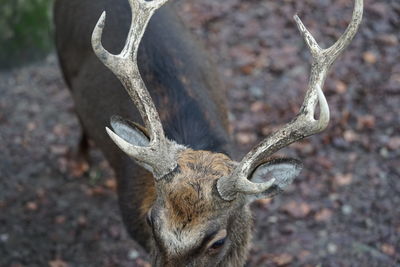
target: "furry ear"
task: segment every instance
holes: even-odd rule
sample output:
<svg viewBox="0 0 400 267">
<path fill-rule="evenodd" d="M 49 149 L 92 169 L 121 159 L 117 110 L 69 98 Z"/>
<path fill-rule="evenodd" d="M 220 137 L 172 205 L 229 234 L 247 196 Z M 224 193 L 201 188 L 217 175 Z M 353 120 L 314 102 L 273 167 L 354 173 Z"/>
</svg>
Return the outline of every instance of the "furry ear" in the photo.
<svg viewBox="0 0 400 267">
<path fill-rule="evenodd" d="M 115 133 L 121 138 L 127 142 L 135 146 L 142 146 L 140 147 L 148 146 L 150 141 L 145 128 L 135 123 L 128 120 L 126 120 L 119 116 L 114 115 L 111 119 L 111 125 Z"/>
<path fill-rule="evenodd" d="M 256 195 L 250 195 L 250 201 L 262 198 L 269 198 L 274 196 L 280 193 L 290 184 L 291 184 L 295 177 L 298 176 L 302 169 L 302 165 L 300 161 L 293 159 L 276 159 L 258 166 L 253 173 L 249 178 L 252 182 L 261 183 L 267 182 L 272 179 L 275 179 L 271 187 L 264 192 Z"/>
<path fill-rule="evenodd" d="M 125 141 L 132 145 L 140 147 L 145 147 L 149 145 L 150 139 L 145 128 L 138 124 L 122 118 L 122 117 L 114 115 L 111 119 L 111 125 L 116 135 L 121 138 Z M 149 165 L 144 162 L 134 158 L 135 162 L 147 170 L 153 173 L 153 168 Z"/>
</svg>

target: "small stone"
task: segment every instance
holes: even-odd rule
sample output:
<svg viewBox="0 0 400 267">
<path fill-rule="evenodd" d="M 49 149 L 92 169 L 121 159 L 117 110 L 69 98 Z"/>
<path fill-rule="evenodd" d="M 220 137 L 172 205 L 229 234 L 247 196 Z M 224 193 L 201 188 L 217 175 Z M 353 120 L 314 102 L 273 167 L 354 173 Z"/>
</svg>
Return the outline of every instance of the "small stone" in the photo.
<svg viewBox="0 0 400 267">
<path fill-rule="evenodd" d="M 128 254 L 128 259 L 130 260 L 134 260 L 138 258 L 139 257 L 139 253 L 135 250 L 133 250 L 133 249 L 129 251 Z"/>
<path fill-rule="evenodd" d="M 8 241 L 9 239 L 9 235 L 7 234 L 1 234 L 0 237 L 0 241 L 4 243 Z"/>
<path fill-rule="evenodd" d="M 273 224 L 278 222 L 278 217 L 276 216 L 271 216 L 268 218 L 268 222 Z"/>
<path fill-rule="evenodd" d="M 382 147 L 384 148 L 381 148 L 379 152 L 382 157 L 384 158 L 388 158 L 389 156 L 389 152 L 387 148 L 386 147 Z"/>
<path fill-rule="evenodd" d="M 335 254 L 337 251 L 337 246 L 333 243 L 329 243 L 327 248 L 329 253 L 331 254 Z"/>
<path fill-rule="evenodd" d="M 341 211 L 342 209 L 342 213 L 345 215 L 350 215 L 352 212 L 352 207 L 348 205 L 343 205 Z"/>
</svg>

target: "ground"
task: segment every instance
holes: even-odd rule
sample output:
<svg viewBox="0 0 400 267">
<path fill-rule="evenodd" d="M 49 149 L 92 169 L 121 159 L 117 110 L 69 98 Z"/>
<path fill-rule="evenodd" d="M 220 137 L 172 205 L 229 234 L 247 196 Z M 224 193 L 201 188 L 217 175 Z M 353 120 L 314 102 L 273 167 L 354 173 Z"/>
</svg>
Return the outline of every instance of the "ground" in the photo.
<svg viewBox="0 0 400 267">
<path fill-rule="evenodd" d="M 400 61 L 400 2 L 396 0 L 376 1 L 366 0 L 364 21 L 356 38 L 331 71 L 324 90 L 330 103 L 332 118 L 327 131 L 289 147 L 278 154 L 300 158 L 304 163 L 304 170 L 294 184 L 283 194 L 271 200 L 260 201 L 254 204 L 255 230 L 252 249 L 247 266 L 400 266 Z M 73 152 L 78 142 L 80 130 L 74 111 L 73 102 L 63 81 L 54 54 L 43 61 L 21 68 L 0 72 L 0 267 L 39 266 L 61 267 L 72 266 L 149 266 L 145 255 L 135 243 L 129 239 L 122 225 L 116 201 L 114 176 L 100 152 L 95 149 L 91 151 L 92 166 L 85 175 L 86 166 L 74 165 Z M 231 123 L 235 138 L 243 153 L 266 135 L 292 118 L 300 107 L 307 84 L 310 56 L 291 19 L 297 12 L 322 45 L 328 46 L 343 32 L 350 18 L 353 0 L 267 1 L 230 0 L 217 2 L 210 0 L 178 2 L 183 17 L 215 57 L 222 79 L 226 81 Z"/>
</svg>

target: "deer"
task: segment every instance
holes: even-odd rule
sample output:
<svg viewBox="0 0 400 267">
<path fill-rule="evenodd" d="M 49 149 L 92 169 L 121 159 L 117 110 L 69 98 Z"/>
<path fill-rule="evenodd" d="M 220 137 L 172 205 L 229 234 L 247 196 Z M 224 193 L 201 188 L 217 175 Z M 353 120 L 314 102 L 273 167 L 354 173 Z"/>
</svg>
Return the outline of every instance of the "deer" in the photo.
<svg viewBox="0 0 400 267">
<path fill-rule="evenodd" d="M 321 132 L 328 127 L 330 118 L 329 107 L 322 89 L 330 69 L 334 62 L 350 43 L 358 30 L 363 15 L 363 0 L 356 0 L 351 20 L 346 30 L 333 45 L 325 49 L 321 48 L 297 15 L 293 17 L 312 57 L 312 62 L 308 87 L 300 111 L 291 121 L 265 138 L 245 155 L 241 161 L 235 161 L 230 154 L 233 146 L 227 126 L 227 114 L 220 82 L 204 51 L 177 18 L 176 13 L 170 5 L 165 5 L 168 0 L 128 0 L 131 17 L 123 0 L 113 2 L 113 8 L 100 14 L 106 2 L 57 0 L 55 7 L 57 49 L 62 70 L 75 102 L 78 115 L 86 135 L 93 139 L 110 163 L 117 176 L 119 202 L 123 220 L 129 233 L 151 256 L 153 266 L 244 266 L 251 243 L 253 223 L 249 205 L 257 199 L 272 198 L 285 190 L 301 172 L 302 164 L 298 159 L 272 158 L 273 154 L 292 143 Z M 75 21 L 76 16 L 82 16 L 81 10 L 90 10 L 82 19 L 87 19 L 87 24 Z M 90 30 L 96 16 L 99 17 L 89 40 Z M 116 22 L 122 17 L 125 22 L 130 19 L 130 26 Z M 93 53 L 85 42 L 91 41 Z M 125 44 L 120 44 L 126 34 Z M 106 126 L 110 117 L 111 127 Z M 110 13 L 116 16 L 106 19 Z M 77 31 L 78 24 L 84 28 Z"/>
</svg>

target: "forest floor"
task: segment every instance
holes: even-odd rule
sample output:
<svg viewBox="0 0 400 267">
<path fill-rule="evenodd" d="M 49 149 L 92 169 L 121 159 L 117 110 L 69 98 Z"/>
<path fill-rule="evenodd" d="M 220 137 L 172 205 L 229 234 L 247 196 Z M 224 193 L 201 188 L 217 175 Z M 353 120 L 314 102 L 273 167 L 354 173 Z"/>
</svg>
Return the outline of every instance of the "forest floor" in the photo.
<svg viewBox="0 0 400 267">
<path fill-rule="evenodd" d="M 278 154 L 299 158 L 304 162 L 304 170 L 289 190 L 274 199 L 256 202 L 252 207 L 255 219 L 255 234 L 247 266 L 400 266 L 400 16 L 400 2 L 396 0 L 376 1 L 366 0 L 364 21 L 354 41 L 330 72 L 325 89 L 331 109 L 331 123 L 326 131 L 289 147 Z M 86 174 L 86 166 L 74 165 L 72 154 L 79 140 L 80 130 L 70 95 L 62 79 L 55 55 L 50 55 L 46 60 L 24 67 L 0 73 L 0 267 L 40 266 L 61 267 L 86 266 L 149 266 L 145 255 L 135 243 L 128 238 L 120 218 L 115 193 L 116 182 L 113 174 L 99 151 L 94 148 L 91 153 L 92 165 Z M 207 0 L 178 2 L 184 19 L 206 46 L 217 62 L 222 79 L 226 82 L 231 121 L 234 137 L 243 152 L 293 117 L 301 105 L 309 76 L 310 56 L 291 18 L 297 12 L 322 45 L 327 46 L 340 36 L 350 19 L 353 0 L 269 1 L 230 0 L 222 1 Z"/>
</svg>

